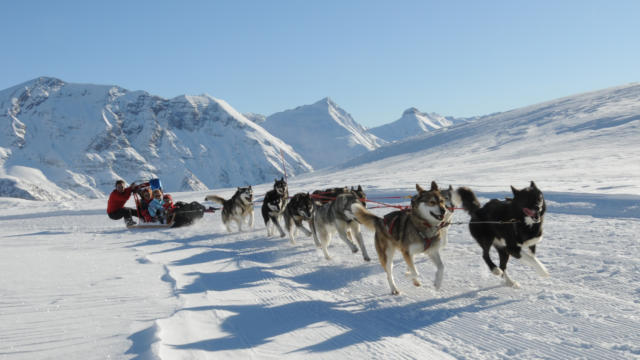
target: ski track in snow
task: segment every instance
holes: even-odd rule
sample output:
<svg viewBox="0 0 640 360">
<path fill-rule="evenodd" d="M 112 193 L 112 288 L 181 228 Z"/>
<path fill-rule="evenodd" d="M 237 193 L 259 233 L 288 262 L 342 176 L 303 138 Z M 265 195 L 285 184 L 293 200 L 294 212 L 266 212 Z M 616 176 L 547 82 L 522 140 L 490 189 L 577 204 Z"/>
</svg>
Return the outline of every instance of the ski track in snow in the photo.
<svg viewBox="0 0 640 360">
<path fill-rule="evenodd" d="M 179 359 L 232 358 L 338 358 L 411 359 L 415 358 L 504 359 L 517 357 L 521 359 L 601 359 L 640 358 L 640 246 L 637 241 L 640 224 L 638 218 L 605 218 L 576 213 L 568 208 L 585 209 L 589 199 L 556 196 L 573 204 L 551 207 L 545 219 L 545 237 L 536 252 L 552 276 L 544 279 L 516 259 L 509 261 L 509 274 L 523 286 L 518 289 L 508 288 L 488 270 L 481 257 L 481 250 L 470 236 L 465 225 L 452 225 L 447 246 L 441 253 L 446 267 L 441 291 L 433 288 L 435 268 L 428 258 L 418 255 L 416 263 L 423 285 L 416 288 L 403 273 L 408 269 L 398 253 L 395 258 L 394 274 L 402 295 L 392 296 L 374 248 L 372 231 L 362 230 L 372 262 L 366 263 L 335 235 L 329 250 L 334 259 L 326 261 L 311 239 L 298 233 L 296 245 L 290 245 L 288 238 L 268 237 L 257 207 L 254 230 L 227 234 L 217 213 L 209 214 L 192 228 L 126 231 L 120 221 L 111 221 L 102 213 L 103 201 L 91 201 L 61 209 L 51 202 L 36 210 L 17 202 L 15 210 L 0 209 L 3 249 L 0 262 L 0 358 L 15 359 L 54 358 L 76 359 L 101 358 Z M 400 190 L 380 190 L 371 197 L 398 194 Z M 457 211 L 453 221 L 467 222 L 469 216 Z M 194 201 L 202 198 L 199 193 L 191 193 Z M 375 209 L 379 216 L 391 210 Z"/>
</svg>

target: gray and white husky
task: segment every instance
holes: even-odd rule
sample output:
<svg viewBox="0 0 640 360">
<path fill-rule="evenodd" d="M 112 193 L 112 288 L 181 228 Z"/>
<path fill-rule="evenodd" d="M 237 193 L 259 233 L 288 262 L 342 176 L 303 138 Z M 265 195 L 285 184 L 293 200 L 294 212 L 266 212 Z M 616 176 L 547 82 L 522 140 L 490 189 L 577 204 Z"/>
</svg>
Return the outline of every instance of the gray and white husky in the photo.
<svg viewBox="0 0 640 360">
<path fill-rule="evenodd" d="M 362 252 L 363 257 L 365 261 L 370 261 L 360 230 L 360 225 L 353 214 L 352 205 L 357 203 L 364 208 L 364 202 L 353 192 L 344 194 L 340 194 L 332 201 L 316 208 L 311 224 L 316 246 L 321 248 L 327 261 L 331 259 L 327 249 L 331 241 L 333 233 L 337 232 L 339 236 L 351 249 L 354 254 L 359 250 L 347 234 L 348 231 L 354 237 L 355 237 Z"/>
<path fill-rule="evenodd" d="M 375 231 L 375 245 L 379 260 L 387 275 L 387 279 L 393 295 L 398 295 L 399 291 L 393 277 L 393 257 L 396 250 L 401 252 L 407 265 L 415 286 L 421 286 L 418 272 L 415 267 L 414 258 L 416 254 L 423 253 L 427 254 L 437 267 L 434 284 L 436 289 L 440 288 L 442 283 L 444 268 L 439 252 L 443 245 L 441 229 L 446 214 L 445 201 L 435 182 L 431 182 L 431 190 L 426 191 L 416 184 L 417 195 L 413 196 L 410 209 L 394 211 L 381 218 L 370 212 L 360 205 L 353 205 L 354 215 L 365 226 Z"/>
<path fill-rule="evenodd" d="M 219 203 L 223 205 L 222 214 L 222 220 L 227 230 L 231 233 L 231 229 L 230 225 L 231 221 L 235 221 L 239 231 L 243 231 L 242 226 L 246 221 L 252 230 L 254 222 L 253 199 L 253 191 L 251 186 L 246 187 L 238 187 L 236 192 L 231 198 L 227 200 L 216 195 L 208 195 L 205 197 L 205 201 L 211 201 Z"/>
<path fill-rule="evenodd" d="M 290 200 L 287 205 L 283 214 L 284 218 L 285 226 L 289 234 L 290 242 L 295 245 L 295 236 L 299 228 L 306 236 L 311 236 L 312 232 L 303 226 L 303 221 L 311 222 L 315 208 L 311 196 L 307 193 L 296 193 Z"/>
</svg>

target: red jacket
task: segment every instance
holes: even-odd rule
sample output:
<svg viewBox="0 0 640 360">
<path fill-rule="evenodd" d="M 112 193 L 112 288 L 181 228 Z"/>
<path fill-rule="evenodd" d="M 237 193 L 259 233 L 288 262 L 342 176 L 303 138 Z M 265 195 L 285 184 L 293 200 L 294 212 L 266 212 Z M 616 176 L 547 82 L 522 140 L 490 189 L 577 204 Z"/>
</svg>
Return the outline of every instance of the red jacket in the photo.
<svg viewBox="0 0 640 360">
<path fill-rule="evenodd" d="M 132 188 L 130 187 L 125 188 L 123 194 L 114 189 L 110 195 L 108 201 L 107 209 L 107 213 L 109 214 L 123 208 L 131 196 Z"/>
</svg>

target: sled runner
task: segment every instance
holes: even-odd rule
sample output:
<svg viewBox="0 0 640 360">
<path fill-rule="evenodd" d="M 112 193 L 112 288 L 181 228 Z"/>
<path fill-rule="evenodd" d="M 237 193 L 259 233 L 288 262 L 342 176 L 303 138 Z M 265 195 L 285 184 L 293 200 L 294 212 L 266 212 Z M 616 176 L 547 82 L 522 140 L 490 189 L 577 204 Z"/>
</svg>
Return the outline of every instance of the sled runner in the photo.
<svg viewBox="0 0 640 360">
<path fill-rule="evenodd" d="M 154 229 L 171 228 L 173 224 L 171 223 L 165 224 L 150 222 L 144 222 L 137 224 L 127 225 L 128 230 L 129 229 Z"/>
</svg>

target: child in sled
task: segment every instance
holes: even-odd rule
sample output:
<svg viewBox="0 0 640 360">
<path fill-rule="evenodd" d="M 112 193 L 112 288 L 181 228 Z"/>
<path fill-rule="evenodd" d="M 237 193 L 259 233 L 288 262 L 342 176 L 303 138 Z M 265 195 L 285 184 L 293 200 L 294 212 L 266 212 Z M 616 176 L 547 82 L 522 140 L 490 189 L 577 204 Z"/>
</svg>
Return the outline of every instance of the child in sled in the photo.
<svg viewBox="0 0 640 360">
<path fill-rule="evenodd" d="M 155 189 L 157 190 L 153 190 L 153 199 L 149 202 L 148 207 L 149 214 L 151 215 L 152 219 L 159 221 L 162 224 L 164 224 L 166 210 L 164 206 L 165 204 L 162 191 L 159 189 Z"/>
</svg>

